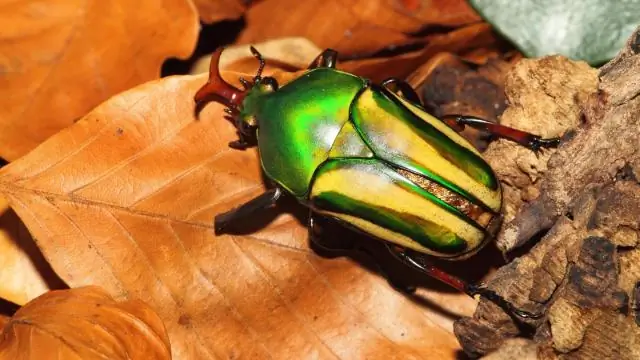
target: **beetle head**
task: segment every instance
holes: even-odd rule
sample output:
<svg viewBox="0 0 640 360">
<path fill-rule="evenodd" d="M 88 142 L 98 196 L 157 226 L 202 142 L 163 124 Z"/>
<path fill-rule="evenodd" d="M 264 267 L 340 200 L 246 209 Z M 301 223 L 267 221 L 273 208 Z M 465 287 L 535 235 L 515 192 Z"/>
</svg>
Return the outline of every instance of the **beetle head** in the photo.
<svg viewBox="0 0 640 360">
<path fill-rule="evenodd" d="M 246 145 L 245 138 L 253 136 L 257 127 L 257 122 L 255 116 L 260 96 L 276 90 L 278 85 L 275 79 L 271 77 L 262 77 L 262 72 L 265 66 L 265 61 L 261 54 L 251 45 L 250 49 L 253 55 L 258 59 L 260 64 L 256 74 L 251 81 L 245 79 L 241 77 L 240 81 L 244 89 L 239 89 L 225 81 L 221 76 L 219 70 L 219 63 L 223 48 L 216 51 L 212 56 L 210 64 L 209 78 L 206 84 L 198 90 L 194 98 L 197 106 L 201 106 L 209 100 L 213 100 L 221 103 L 227 106 L 225 111 L 233 121 L 239 132 L 240 138 L 240 144 Z"/>
</svg>

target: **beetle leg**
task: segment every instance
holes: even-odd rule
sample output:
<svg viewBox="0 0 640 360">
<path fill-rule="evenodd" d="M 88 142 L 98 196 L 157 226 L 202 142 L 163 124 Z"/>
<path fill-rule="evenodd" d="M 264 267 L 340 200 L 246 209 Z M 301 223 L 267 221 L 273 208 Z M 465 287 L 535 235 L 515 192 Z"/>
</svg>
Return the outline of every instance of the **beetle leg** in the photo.
<svg viewBox="0 0 640 360">
<path fill-rule="evenodd" d="M 238 150 L 244 150 L 250 147 L 252 147 L 252 145 L 243 138 L 239 138 L 241 139 L 229 142 L 228 146 L 231 148 Z"/>
<path fill-rule="evenodd" d="M 507 139 L 513 141 L 534 151 L 538 151 L 540 148 L 557 147 L 560 143 L 560 138 L 549 138 L 545 139 L 533 134 L 502 125 L 496 124 L 485 120 L 470 116 L 452 115 L 445 115 L 442 120 L 457 131 L 462 131 L 467 125 L 490 133 L 495 136 Z"/>
<path fill-rule="evenodd" d="M 338 52 L 332 49 L 327 48 L 319 55 L 314 59 L 308 67 L 309 70 L 317 68 L 334 68 L 336 67 Z"/>
<path fill-rule="evenodd" d="M 238 134 L 239 138 L 236 140 L 229 142 L 228 146 L 231 148 L 238 150 L 244 150 L 248 148 L 253 146 L 253 144 L 248 141 L 247 141 L 246 137 L 242 131 L 239 131 Z"/>
<path fill-rule="evenodd" d="M 321 216 L 317 216 L 311 211 L 309 215 L 308 226 L 309 238 L 315 251 L 320 255 L 333 258 L 342 255 L 353 254 L 353 256 L 360 255 L 366 257 L 374 265 L 376 269 L 387 281 L 392 287 L 403 293 L 411 294 L 415 292 L 416 287 L 408 284 L 390 268 L 382 265 L 389 262 L 380 261 L 374 254 L 374 252 L 357 243 L 349 237 L 344 237 L 338 234 L 325 234 L 330 230 L 326 230 L 326 226 L 327 219 Z"/>
<path fill-rule="evenodd" d="M 245 91 L 251 89 L 252 85 L 248 80 L 243 77 L 239 77 L 239 80 Z"/>
<path fill-rule="evenodd" d="M 414 103 L 419 105 L 423 105 L 421 99 L 412 87 L 406 82 L 397 78 L 388 78 L 381 83 L 381 86 L 393 92 L 399 91 L 404 98 Z"/>
<path fill-rule="evenodd" d="M 229 225 L 234 222 L 245 218 L 255 213 L 255 212 L 263 210 L 275 205 L 277 201 L 282 195 L 282 191 L 279 187 L 275 187 L 236 208 L 224 213 L 216 215 L 214 222 L 214 227 L 216 234 L 220 233 Z"/>
<path fill-rule="evenodd" d="M 326 236 L 324 223 L 327 219 L 315 215 L 313 211 L 310 210 L 308 220 L 308 235 L 311 242 L 317 249 L 332 255 L 342 252 L 349 252 L 355 249 L 353 242 L 345 238 L 338 241 L 334 241 L 330 242 L 329 239 L 333 239 L 336 237 L 330 237 Z"/>
<path fill-rule="evenodd" d="M 400 250 L 387 244 L 387 247 L 394 256 L 407 265 L 440 281 L 451 286 L 459 291 L 463 292 L 472 297 L 479 295 L 499 306 L 510 314 L 512 314 L 524 319 L 538 319 L 542 317 L 543 313 L 534 313 L 519 309 L 512 303 L 491 289 L 475 284 L 470 284 L 459 278 L 458 278 L 427 262 L 427 260 L 420 256 L 415 256 L 411 250 L 404 249 Z"/>
</svg>

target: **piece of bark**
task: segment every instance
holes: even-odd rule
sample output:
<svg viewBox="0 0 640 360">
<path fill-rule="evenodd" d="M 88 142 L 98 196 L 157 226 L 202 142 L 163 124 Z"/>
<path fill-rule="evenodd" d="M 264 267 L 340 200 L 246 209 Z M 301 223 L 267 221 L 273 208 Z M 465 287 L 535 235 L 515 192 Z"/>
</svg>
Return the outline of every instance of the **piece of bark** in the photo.
<svg viewBox="0 0 640 360">
<path fill-rule="evenodd" d="M 562 76 L 568 67 L 566 61 L 549 58 L 534 60 L 530 68 L 536 76 L 524 77 L 519 89 L 531 89 L 532 97 L 537 91 L 539 99 L 551 98 L 557 112 L 563 105 L 566 111 L 557 113 L 560 123 L 577 116 L 582 122 L 552 155 L 540 154 L 540 169 L 534 182 L 519 182 L 511 178 L 513 193 L 522 197 L 522 205 L 516 205 L 497 239 L 502 250 L 510 251 L 542 236 L 541 240 L 529 252 L 497 271 L 489 286 L 522 308 L 531 311 L 545 311 L 542 319 L 516 323 L 499 308 L 482 300 L 473 317 L 459 320 L 455 325 L 455 332 L 465 351 L 472 356 L 487 354 L 497 349 L 509 339 L 519 337 L 531 338 L 537 347 L 538 358 L 579 359 L 640 359 L 640 328 L 637 311 L 638 284 L 640 280 L 640 248 L 638 241 L 640 202 L 640 153 L 636 150 L 640 141 L 638 126 L 640 115 L 640 56 L 634 44 L 640 33 L 636 31 L 618 57 L 599 70 L 597 89 L 585 99 L 584 94 L 590 92 L 587 79 L 573 87 L 575 91 L 557 91 L 568 84 Z M 512 108 L 521 112 L 519 128 L 529 121 L 534 122 L 548 105 L 536 103 L 515 103 L 511 94 L 512 106 L 505 111 L 504 119 Z M 576 64 L 571 81 L 581 76 L 586 76 L 593 71 Z M 490 162 L 496 159 L 491 147 L 486 154 Z M 507 85 L 507 92 L 514 90 L 513 78 Z M 539 81 L 545 72 L 551 82 Z"/>
<path fill-rule="evenodd" d="M 531 202 L 517 219 L 503 228 L 499 245 L 505 252 L 524 244 L 535 234 L 551 227 L 557 219 L 571 206 L 571 202 L 588 188 L 601 187 L 611 182 L 617 173 L 628 163 L 633 169 L 640 164 L 640 156 L 635 153 L 640 135 L 636 130 L 639 119 L 635 116 L 640 108 L 640 101 L 634 97 L 640 92 L 640 82 L 637 74 L 632 73 L 640 68 L 640 56 L 622 51 L 628 54 L 627 58 L 612 60 L 612 65 L 606 65 L 600 70 L 597 93 L 590 97 L 588 103 L 581 106 L 584 125 L 577 130 L 573 140 L 565 143 L 549 161 L 549 168 L 544 180 L 540 187 L 540 197 Z"/>
<path fill-rule="evenodd" d="M 508 105 L 500 119 L 501 124 L 534 133 L 543 137 L 561 136 L 579 127 L 581 121 L 582 109 L 597 86 L 597 71 L 584 62 L 573 62 L 562 56 L 550 56 L 535 60 L 527 59 L 521 60 L 507 75 L 505 89 Z M 503 214 L 505 223 L 509 222 L 524 202 L 536 198 L 539 193 L 539 183 L 547 167 L 547 162 L 554 149 L 543 149 L 538 154 L 505 139 L 491 144 L 484 154 L 503 184 L 503 195 L 504 203 Z M 497 240 L 498 248 L 505 252 L 511 249 L 507 236 L 499 236 Z"/>
<path fill-rule="evenodd" d="M 518 338 L 516 339 L 511 339 L 506 341 L 501 348 L 483 357 L 483 360 L 511 360 L 515 359 L 522 360 L 538 360 L 538 348 L 536 343 L 530 340 Z"/>
</svg>

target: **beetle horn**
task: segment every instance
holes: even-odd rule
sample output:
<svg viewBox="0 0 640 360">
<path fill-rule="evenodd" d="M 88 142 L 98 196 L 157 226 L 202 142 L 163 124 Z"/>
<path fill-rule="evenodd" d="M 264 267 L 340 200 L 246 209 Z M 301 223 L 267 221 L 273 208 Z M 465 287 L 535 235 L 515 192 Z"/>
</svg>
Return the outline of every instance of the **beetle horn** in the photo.
<svg viewBox="0 0 640 360">
<path fill-rule="evenodd" d="M 226 82 L 220 75 L 219 67 L 220 57 L 224 49 L 220 47 L 212 56 L 210 64 L 209 77 L 207 83 L 198 90 L 194 97 L 196 104 L 200 105 L 209 99 L 213 98 L 226 105 L 232 110 L 237 109 L 242 102 L 245 96 L 245 92 Z"/>
</svg>

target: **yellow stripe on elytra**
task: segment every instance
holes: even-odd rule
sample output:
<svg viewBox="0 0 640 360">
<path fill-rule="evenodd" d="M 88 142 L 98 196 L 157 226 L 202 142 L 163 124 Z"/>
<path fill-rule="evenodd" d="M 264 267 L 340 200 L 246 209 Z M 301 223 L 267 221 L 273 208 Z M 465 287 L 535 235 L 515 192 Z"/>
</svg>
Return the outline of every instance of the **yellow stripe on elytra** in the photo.
<svg viewBox="0 0 640 360">
<path fill-rule="evenodd" d="M 499 211 L 501 203 L 501 196 L 500 191 L 494 191 L 474 179 L 461 169 L 439 154 L 434 147 L 424 140 L 408 125 L 404 122 L 398 121 L 376 104 L 372 90 L 366 90 L 359 99 L 357 106 L 367 124 L 361 126 L 369 126 L 376 129 L 370 132 L 373 143 L 384 144 L 393 152 L 402 154 L 412 161 L 455 184 L 484 202 L 493 210 Z M 439 121 L 433 117 L 432 121 L 426 120 L 439 130 L 444 129 L 443 133 L 458 142 L 460 136 L 441 122 L 435 125 Z M 468 148 L 469 144 L 461 144 Z M 472 149 L 476 154 L 478 150 Z"/>
<path fill-rule="evenodd" d="M 357 165 L 351 168 L 337 168 L 320 174 L 316 179 L 313 186 L 311 196 L 317 196 L 324 192 L 337 192 L 355 200 L 370 204 L 375 207 L 382 207 L 391 208 L 398 212 L 405 213 L 422 218 L 449 229 L 468 242 L 468 250 L 480 246 L 484 238 L 484 233 L 475 227 L 467 223 L 456 216 L 444 210 L 430 201 L 397 185 L 384 175 L 362 172 Z M 368 225 L 352 217 L 340 214 L 340 217 L 358 227 L 391 242 L 420 251 L 428 253 L 434 253 L 408 237 L 396 233 L 365 221 Z"/>
<path fill-rule="evenodd" d="M 480 152 L 457 132 L 440 120 L 432 116 L 405 99 L 394 93 L 390 93 L 415 114 L 426 122 L 432 125 L 446 136 L 453 140 L 453 141 L 471 151 L 477 155 L 481 157 Z"/>
</svg>

